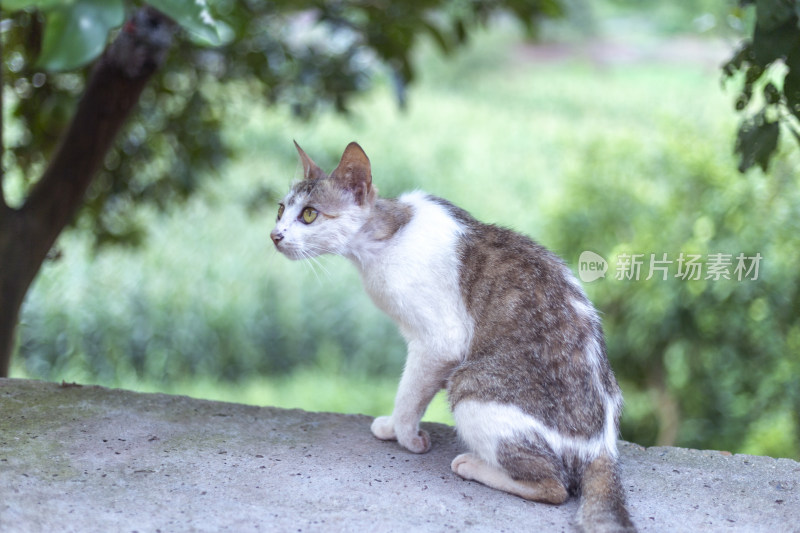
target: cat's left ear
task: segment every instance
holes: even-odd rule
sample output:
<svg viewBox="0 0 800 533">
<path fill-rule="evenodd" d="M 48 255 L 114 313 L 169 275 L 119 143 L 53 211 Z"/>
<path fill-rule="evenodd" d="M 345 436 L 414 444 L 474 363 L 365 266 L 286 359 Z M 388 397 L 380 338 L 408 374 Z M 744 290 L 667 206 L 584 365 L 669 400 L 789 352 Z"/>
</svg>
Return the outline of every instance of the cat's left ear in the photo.
<svg viewBox="0 0 800 533">
<path fill-rule="evenodd" d="M 295 140 L 294 143 L 300 157 L 303 166 L 304 176 L 304 180 L 325 178 L 327 176 L 302 149 Z"/>
<path fill-rule="evenodd" d="M 374 195 L 374 191 L 372 185 L 371 168 L 369 159 L 361 147 L 356 142 L 352 142 L 346 147 L 339 164 L 329 177 L 335 180 L 344 188 L 352 192 L 358 205 L 363 205 L 367 200 L 371 200 Z"/>
</svg>

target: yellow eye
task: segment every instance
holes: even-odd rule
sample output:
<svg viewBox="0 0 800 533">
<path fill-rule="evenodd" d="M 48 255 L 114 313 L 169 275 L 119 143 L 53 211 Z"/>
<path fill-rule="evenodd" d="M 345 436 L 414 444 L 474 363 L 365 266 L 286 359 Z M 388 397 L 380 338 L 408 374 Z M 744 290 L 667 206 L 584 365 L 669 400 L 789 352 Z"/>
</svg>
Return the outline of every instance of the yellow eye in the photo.
<svg viewBox="0 0 800 533">
<path fill-rule="evenodd" d="M 285 207 L 283 204 L 279 204 L 277 215 L 277 219 L 280 220 L 284 212 Z"/>
<path fill-rule="evenodd" d="M 311 224 L 317 217 L 318 213 L 314 208 L 306 207 L 302 213 L 302 221 L 306 224 Z"/>
</svg>

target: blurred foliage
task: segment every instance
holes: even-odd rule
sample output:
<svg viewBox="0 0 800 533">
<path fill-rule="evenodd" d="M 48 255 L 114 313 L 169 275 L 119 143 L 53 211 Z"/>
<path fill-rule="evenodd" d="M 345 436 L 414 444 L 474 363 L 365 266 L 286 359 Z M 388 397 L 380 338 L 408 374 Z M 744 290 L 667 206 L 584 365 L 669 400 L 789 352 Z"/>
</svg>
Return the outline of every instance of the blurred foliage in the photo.
<svg viewBox="0 0 800 533">
<path fill-rule="evenodd" d="M 747 14 L 734 9 L 738 0 L 695 0 L 691 2 L 673 2 L 661 0 L 602 0 L 591 3 L 598 16 L 604 19 L 614 18 L 629 31 L 643 31 L 649 34 L 674 35 L 684 35 L 695 32 L 705 35 L 739 37 L 747 24 Z"/>
<path fill-rule="evenodd" d="M 635 139 L 600 140 L 576 158 L 580 163 L 568 178 L 566 200 L 550 209 L 552 246 L 573 259 L 588 248 L 610 261 L 607 277 L 586 287 L 602 312 L 611 360 L 619 379 L 627 386 L 629 410 L 623 422 L 623 435 L 637 442 L 675 441 L 688 447 L 715 447 L 738 451 L 755 428 L 765 428 L 765 421 L 782 420 L 783 447 L 779 454 L 800 456 L 800 279 L 796 273 L 800 254 L 800 183 L 796 162 L 776 161 L 771 177 L 756 172 L 732 178 L 728 160 L 691 130 L 673 127 L 645 157 L 630 158 L 642 145 Z M 624 254 L 644 254 L 641 276 L 628 280 L 616 275 L 617 259 Z M 680 253 L 700 255 L 700 280 L 684 279 L 678 275 Z M 729 279 L 708 279 L 711 254 L 730 254 Z M 762 257 L 756 279 L 735 272 L 738 255 Z M 658 271 L 647 281 L 653 253 L 656 260 L 667 259 L 668 275 Z"/>
<path fill-rule="evenodd" d="M 190 196 L 205 178 L 219 174 L 222 163 L 233 155 L 219 136 L 222 120 L 242 119 L 225 115 L 229 103 L 223 86 L 238 85 L 237 97 L 290 106 L 298 116 L 307 117 L 326 105 L 345 113 L 353 96 L 369 88 L 371 78 L 385 66 L 393 73 L 400 102 L 405 102 L 405 85 L 413 80 L 412 52 L 421 35 L 430 35 L 445 53 L 466 42 L 469 33 L 499 11 L 507 11 L 532 28 L 540 18 L 561 15 L 561 0 L 422 0 L 382 3 L 365 0 L 323 2 L 319 1 L 214 0 L 207 3 L 215 20 L 219 20 L 226 45 L 213 48 L 198 47 L 190 40 L 182 39 L 142 96 L 138 111 L 129 121 L 92 186 L 79 223 L 95 232 L 97 242 L 138 243 L 145 229 L 136 215 L 137 206 L 151 204 L 163 209 Z M 97 53 L 98 39 L 104 39 L 114 15 L 123 0 L 99 4 L 94 0 L 83 0 L 69 5 L 37 0 L 17 0 L 3 9 L 31 6 L 41 8 L 3 13 L 4 62 L 9 72 L 2 79 L 14 122 L 2 164 L 16 180 L 16 189 L 26 191 L 40 174 L 70 118 L 85 83 L 90 68 L 61 72 L 45 71 L 41 65 L 67 68 L 76 57 L 84 58 L 90 49 Z M 98 20 L 85 46 L 71 46 L 85 39 L 71 38 L 67 54 L 48 37 L 56 26 L 66 38 L 74 14 Z M 153 1 L 207 42 L 213 40 L 193 23 L 198 13 L 183 14 L 181 6 L 195 2 Z M 128 9 L 141 2 L 126 2 Z"/>
<path fill-rule="evenodd" d="M 800 50 L 800 4 L 795 0 L 739 0 L 742 7 L 752 6 L 755 11 L 755 22 L 752 33 L 723 67 L 724 77 L 735 79 L 741 89 L 735 103 L 736 110 L 744 115 L 739 127 L 735 149 L 740 156 L 739 171 L 744 172 L 755 165 L 766 171 L 773 156 L 776 152 L 782 128 L 790 133 L 800 143 Z"/>
<path fill-rule="evenodd" d="M 220 139 L 222 110 L 210 102 L 207 89 L 197 87 L 201 80 L 213 78 L 204 64 L 193 63 L 197 50 L 183 42 L 170 56 L 169 63 L 157 74 L 141 96 L 138 111 L 130 118 L 115 145 L 106 155 L 105 163 L 92 184 L 78 223 L 94 232 L 97 243 L 114 242 L 138 243 L 144 231 L 134 214 L 137 205 L 152 204 L 164 209 L 176 201 L 186 199 L 214 169 L 219 170 L 224 160 L 231 155 Z M 45 20 L 37 11 L 18 11 L 4 19 L 4 53 L 7 70 L 3 79 L 10 121 L 3 161 L 9 180 L 16 180 L 17 198 L 21 203 L 25 191 L 34 183 L 45 167 L 71 117 L 91 69 L 87 67 L 69 72 L 46 72 L 36 66 L 40 51 Z"/>
<path fill-rule="evenodd" d="M 330 370 L 369 375 L 385 375 L 405 357 L 402 341 L 391 344 L 387 351 L 386 339 L 399 339 L 393 325 L 377 315 L 364 319 L 346 298 L 352 287 L 331 287 L 328 297 L 341 303 L 318 305 L 319 294 L 302 286 L 303 279 L 287 276 L 281 283 L 253 284 L 251 276 L 242 275 L 240 279 L 219 279 L 220 274 L 231 275 L 241 270 L 232 265 L 210 265 L 204 269 L 193 269 L 187 263 L 197 259 L 189 255 L 157 270 L 147 268 L 147 278 L 113 279 L 111 263 L 102 266 L 99 280 L 73 271 L 70 287 L 43 286 L 27 301 L 19 337 L 19 352 L 32 375 L 57 375 L 68 370 L 84 378 L 112 384 L 121 376 L 136 376 L 164 384 L 182 377 L 213 376 L 220 381 L 236 382 L 246 376 L 265 375 L 282 376 L 297 368 L 326 361 L 339 366 Z M 242 250 L 240 256 L 233 260 L 244 261 L 248 254 Z"/>
<path fill-rule="evenodd" d="M 79 0 L 68 2 L 48 2 L 44 4 L 36 0 L 26 2 L 4 3 L 4 8 L 14 10 L 31 8 L 38 9 L 48 20 L 44 28 L 40 53 L 37 59 L 37 67 L 50 71 L 55 70 L 70 70 L 80 67 L 93 60 L 104 50 L 109 31 L 122 25 L 126 16 L 122 0 Z"/>
<path fill-rule="evenodd" d="M 428 49 L 413 58 L 419 80 L 407 113 L 398 113 L 387 86 L 378 83 L 364 99 L 348 102 L 349 120 L 318 113 L 308 122 L 297 121 L 286 109 L 302 110 L 303 87 L 288 86 L 275 93 L 254 82 L 262 74 L 233 75 L 226 53 L 191 50 L 211 66 L 203 91 L 220 109 L 220 145 L 235 149 L 225 180 L 202 183 L 202 193 L 167 215 L 148 204 L 140 214 L 152 235 L 140 252 L 114 247 L 92 254 L 90 240 L 77 232 L 63 237 L 64 258 L 47 265 L 23 308 L 15 375 L 129 386 L 139 381 L 162 390 L 200 394 L 197 388 L 174 389 L 177 382 L 244 389 L 253 403 L 271 403 L 279 393 L 285 406 L 371 412 L 387 408 L 364 399 L 363 383 L 375 383 L 390 399 L 406 353 L 401 337 L 358 288 L 359 278 L 346 261 L 324 257 L 319 265 L 286 261 L 272 252 L 267 235 L 275 216 L 272 206 L 252 201 L 257 190 L 283 191 L 299 172 L 291 138 L 297 138 L 324 169 L 336 164 L 344 142 L 359 139 L 371 157 L 377 188 L 388 197 L 415 187 L 446 197 L 486 221 L 506 225 L 532 235 L 576 267 L 580 252 L 592 249 L 613 263 L 606 278 L 585 285 L 603 316 L 611 361 L 625 393 L 622 437 L 646 445 L 661 443 L 800 458 L 800 276 L 800 185 L 796 152 L 779 150 L 766 176 L 758 167 L 739 176 L 729 142 L 734 119 L 713 71 L 687 61 L 591 64 L 583 60 L 530 62 L 515 32 L 502 24 L 487 35 L 476 31 L 470 52 L 446 59 Z M 668 279 L 614 280 L 614 259 L 624 253 L 707 255 L 717 253 L 762 255 L 758 280 L 684 280 L 675 277 L 677 264 L 671 264 Z M 315 374 L 356 376 L 352 390 L 328 394 Z M 263 375 L 278 376 L 277 383 L 257 380 Z M 356 398 L 352 404 L 339 403 L 345 393 Z M 270 102 L 289 104 L 265 111 Z M 296 63 L 280 63 L 295 74 Z"/>
</svg>

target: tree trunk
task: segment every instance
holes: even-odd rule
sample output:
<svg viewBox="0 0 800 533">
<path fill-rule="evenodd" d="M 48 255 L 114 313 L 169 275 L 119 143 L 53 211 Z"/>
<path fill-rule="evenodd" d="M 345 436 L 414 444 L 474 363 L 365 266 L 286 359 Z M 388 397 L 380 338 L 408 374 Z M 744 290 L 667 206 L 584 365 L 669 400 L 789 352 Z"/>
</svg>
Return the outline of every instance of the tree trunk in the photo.
<svg viewBox="0 0 800 533">
<path fill-rule="evenodd" d="M 161 66 L 171 42 L 174 24 L 166 17 L 152 8 L 146 7 L 136 12 L 98 61 L 91 75 L 73 118 L 45 172 L 21 207 L 17 210 L 7 207 L 0 196 L 0 376 L 7 376 L 14 343 L 14 332 L 24 297 L 59 234 L 74 217 L 83 202 L 84 196 L 109 147 L 137 102 L 142 90 L 155 71 Z"/>
<path fill-rule="evenodd" d="M 25 265 L 26 260 L 29 255 L 25 249 L 25 232 L 21 227 L 21 219 L 16 212 L 2 205 L 0 216 L 0 376 L 4 377 L 8 375 L 10 355 L 13 349 L 14 339 L 14 332 L 20 308 L 26 291 L 35 272 L 31 273 Z"/>
</svg>

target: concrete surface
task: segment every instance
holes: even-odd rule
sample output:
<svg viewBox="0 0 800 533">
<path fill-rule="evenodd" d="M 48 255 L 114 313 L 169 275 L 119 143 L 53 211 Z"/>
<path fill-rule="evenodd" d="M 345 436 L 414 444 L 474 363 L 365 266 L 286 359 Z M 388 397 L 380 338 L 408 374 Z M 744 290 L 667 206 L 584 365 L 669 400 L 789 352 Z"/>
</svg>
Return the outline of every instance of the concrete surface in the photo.
<svg viewBox="0 0 800 533">
<path fill-rule="evenodd" d="M 196 400 L 191 398 L 0 378 L 0 532 L 171 532 L 175 531 L 288 532 L 322 532 L 571 531 L 577 502 L 574 498 L 559 507 L 529 502 L 455 477 L 448 463 L 462 449 L 451 427 L 428 423 L 435 447 L 426 455 L 412 455 L 390 442 L 381 442 L 370 436 L 370 417 L 284 410 Z M 800 463 L 789 460 L 672 448 L 646 448 L 621 442 L 621 465 L 631 513 L 640 531 L 693 531 L 800 532 Z"/>
</svg>

